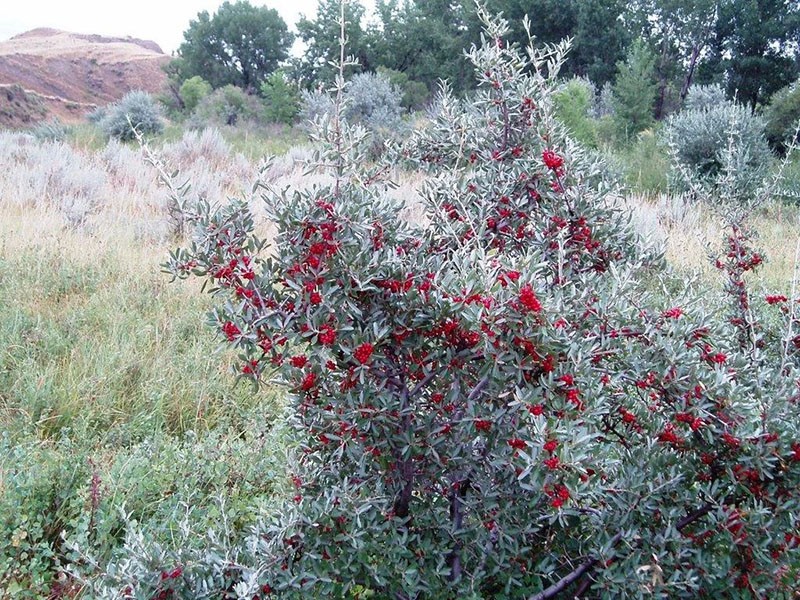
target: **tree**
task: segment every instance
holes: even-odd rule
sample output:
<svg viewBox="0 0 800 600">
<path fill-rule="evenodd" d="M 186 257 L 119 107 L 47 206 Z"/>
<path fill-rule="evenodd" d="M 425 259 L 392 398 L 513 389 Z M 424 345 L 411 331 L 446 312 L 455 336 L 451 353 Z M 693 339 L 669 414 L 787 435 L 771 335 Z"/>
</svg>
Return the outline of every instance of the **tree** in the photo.
<svg viewBox="0 0 800 600">
<path fill-rule="evenodd" d="M 753 107 L 766 104 L 773 93 L 789 84 L 800 76 L 800 48 L 800 4 L 795 0 L 722 0 L 720 8 L 720 16 L 716 28 L 716 41 L 711 59 L 713 72 L 724 76 L 730 96 L 736 95 L 739 101 L 746 103 Z"/>
<path fill-rule="evenodd" d="M 331 66 L 339 61 L 340 35 L 339 23 L 341 6 L 341 0 L 320 0 L 314 20 L 303 15 L 297 22 L 297 28 L 300 39 L 306 44 L 306 51 L 296 67 L 295 77 L 306 85 L 314 82 L 330 84 L 333 80 L 336 69 Z M 359 64 L 357 71 L 371 70 L 371 63 L 367 37 L 362 26 L 362 21 L 365 11 L 364 6 L 355 0 L 345 2 L 344 11 L 347 28 L 347 52 L 355 58 Z M 353 72 L 352 66 L 348 71 Z"/>
<path fill-rule="evenodd" d="M 403 72 L 412 80 L 423 83 L 430 92 L 435 92 L 441 80 L 446 80 L 455 90 L 462 91 L 471 85 L 470 69 L 462 50 L 470 45 L 467 17 L 469 3 L 463 1 L 433 0 L 428 1 L 412 0 L 379 0 L 376 5 L 379 23 L 377 27 L 370 31 L 376 63 L 393 70 Z"/>
<path fill-rule="evenodd" d="M 621 18 L 626 5 L 620 0 L 488 0 L 486 4 L 488 9 L 496 13 L 502 12 L 512 25 L 507 42 L 520 44 L 524 49 L 528 43 L 528 33 L 523 25 L 523 18 L 527 15 L 530 20 L 530 32 L 534 37 L 537 44 L 558 42 L 571 37 L 573 42 L 569 60 L 564 66 L 563 74 L 587 77 L 599 87 L 614 77 L 617 62 L 623 59 L 630 37 Z M 478 43 L 481 29 L 479 21 L 473 16 L 471 20 L 471 43 Z"/>
<path fill-rule="evenodd" d="M 618 62 L 624 59 L 631 37 L 622 20 L 628 3 L 618 0 L 583 0 L 577 4 L 576 24 L 573 34 L 573 48 L 569 56 L 567 72 L 587 77 L 600 89 L 605 83 L 613 80 Z"/>
<path fill-rule="evenodd" d="M 769 104 L 764 111 L 764 115 L 766 122 L 766 135 L 771 147 L 781 154 L 785 154 L 792 144 L 800 142 L 800 137 L 795 137 L 798 133 L 798 126 L 800 126 L 800 78 L 793 83 L 775 93 L 770 100 Z"/>
<path fill-rule="evenodd" d="M 657 86 L 654 76 L 655 72 L 655 58 L 646 44 L 642 40 L 638 40 L 630 47 L 626 61 L 618 63 L 618 73 L 613 89 L 614 118 L 618 132 L 626 138 L 631 137 L 650 126 L 654 121 L 653 111 L 656 98 Z"/>
<path fill-rule="evenodd" d="M 279 70 L 270 75 L 262 85 L 260 91 L 265 103 L 265 117 L 268 122 L 290 124 L 294 122 L 300 110 L 300 97 L 298 89 L 288 81 L 286 75 Z"/>
<path fill-rule="evenodd" d="M 656 56 L 655 70 L 658 82 L 658 89 L 655 113 L 659 120 L 672 109 L 676 109 L 685 98 L 694 79 L 698 66 L 713 38 L 718 21 L 720 0 L 633 0 L 629 12 L 629 24 L 634 34 L 646 40 Z"/>
<path fill-rule="evenodd" d="M 212 17 L 207 11 L 200 12 L 184 33 L 185 40 L 178 50 L 182 80 L 199 75 L 215 88 L 230 84 L 252 92 L 257 90 L 266 77 L 278 67 L 279 63 L 288 57 L 288 50 L 293 40 L 293 36 L 276 10 L 263 7 L 255 7 L 247 0 L 238 0 L 233 3 L 226 0 Z"/>
</svg>

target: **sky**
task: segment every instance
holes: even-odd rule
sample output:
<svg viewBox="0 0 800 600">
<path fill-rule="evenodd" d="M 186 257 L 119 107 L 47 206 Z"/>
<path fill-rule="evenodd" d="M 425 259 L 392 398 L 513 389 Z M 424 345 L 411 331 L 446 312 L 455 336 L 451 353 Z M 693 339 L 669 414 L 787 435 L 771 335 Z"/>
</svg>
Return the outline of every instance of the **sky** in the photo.
<svg viewBox="0 0 800 600">
<path fill-rule="evenodd" d="M 214 13 L 223 0 L 135 0 L 128 2 L 113 2 L 105 0 L 6 0 L 0 14 L 0 40 L 5 40 L 17 34 L 39 27 L 48 27 L 78 33 L 112 36 L 128 36 L 155 41 L 168 55 L 176 50 L 183 38 L 183 33 L 197 13 L 204 10 Z M 316 14 L 317 0 L 251 0 L 251 4 L 276 8 L 291 29 L 301 14 L 312 17 Z"/>
</svg>

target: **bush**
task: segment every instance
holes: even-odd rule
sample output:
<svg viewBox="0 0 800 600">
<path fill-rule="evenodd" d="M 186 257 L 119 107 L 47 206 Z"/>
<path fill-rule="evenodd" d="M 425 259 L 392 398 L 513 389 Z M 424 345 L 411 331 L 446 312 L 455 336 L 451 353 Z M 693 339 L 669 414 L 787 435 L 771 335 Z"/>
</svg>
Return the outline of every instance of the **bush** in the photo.
<svg viewBox="0 0 800 600">
<path fill-rule="evenodd" d="M 785 153 L 793 140 L 796 142 L 800 141 L 796 136 L 800 122 L 800 79 L 798 81 L 780 90 L 774 94 L 764 112 L 764 117 L 766 122 L 765 133 L 770 146 L 781 154 Z"/>
<path fill-rule="evenodd" d="M 69 134 L 69 128 L 58 119 L 53 119 L 48 121 L 41 123 L 31 130 L 32 135 L 39 141 L 64 142 Z"/>
<path fill-rule="evenodd" d="M 284 73 L 277 71 L 270 75 L 261 87 L 261 93 L 265 104 L 264 115 L 267 122 L 291 125 L 295 120 L 300 110 L 300 96 L 296 87 L 290 84 Z"/>
<path fill-rule="evenodd" d="M 157 135 L 163 131 L 163 124 L 159 110 L 155 101 L 151 95 L 142 91 L 133 91 L 128 93 L 119 101 L 107 107 L 106 113 L 98 124 L 101 130 L 109 137 L 124 141 L 133 140 L 135 137 L 134 128 L 143 135 Z"/>
<path fill-rule="evenodd" d="M 618 154 L 625 183 L 632 191 L 653 195 L 668 192 L 670 166 L 670 158 L 668 150 L 657 133 L 650 131 L 643 131 L 633 144 L 620 150 Z"/>
<path fill-rule="evenodd" d="M 344 116 L 352 124 L 358 124 L 375 134 L 385 137 L 398 130 L 401 124 L 403 111 L 401 104 L 402 94 L 399 88 L 392 84 L 387 77 L 373 73 L 359 73 L 352 77 L 346 91 Z"/>
<path fill-rule="evenodd" d="M 730 179 L 742 198 L 752 197 L 767 173 L 772 157 L 764 135 L 764 121 L 742 105 L 726 101 L 697 109 L 688 109 L 671 117 L 664 128 L 664 138 L 670 149 L 677 182 L 681 185 L 717 186 L 723 179 Z"/>
<path fill-rule="evenodd" d="M 383 75 L 372 73 L 360 73 L 353 76 L 343 91 L 342 117 L 351 125 L 359 125 L 371 134 L 372 155 L 380 154 L 387 139 L 399 138 L 404 128 L 402 119 L 401 92 Z M 333 100 L 328 93 L 318 90 L 313 92 L 304 91 L 302 95 L 303 101 L 301 116 L 307 127 L 314 128 L 313 122 L 323 115 L 331 116 L 335 106 Z"/>
<path fill-rule="evenodd" d="M 416 133 L 404 152 L 432 175 L 424 190 L 429 227 L 405 223 L 378 181 L 383 165 L 367 168 L 361 135 L 344 123 L 327 125 L 320 162 L 335 167 L 331 185 L 267 202 L 279 233 L 267 259 L 246 202 L 197 210 L 193 246 L 173 252 L 167 267 L 175 277 L 202 276 L 219 299 L 213 325 L 240 352 L 242 377 L 256 381 L 277 375 L 291 391 L 297 458 L 291 465 L 294 489 L 279 510 L 227 562 L 214 556 L 182 586 L 186 596 L 234 590 L 239 598 L 278 592 L 285 597 L 518 598 L 671 596 L 686 597 L 790 595 L 800 567 L 797 503 L 800 486 L 800 431 L 796 411 L 800 352 L 786 332 L 797 324 L 784 296 L 751 297 L 744 278 L 763 261 L 740 222 L 732 222 L 724 253 L 716 263 L 725 281 L 724 310 L 672 279 L 660 261 L 641 250 L 593 163 L 571 142 L 551 112 L 553 78 L 567 45 L 536 52 L 529 58 L 500 42 L 509 32 L 504 22 L 488 19 L 484 44 L 468 53 L 479 77 L 479 91 L 470 102 L 458 102 L 446 90 L 431 126 Z M 127 583 L 138 596 L 155 592 L 142 576 L 115 579 L 107 593 L 119 594 Z"/>
<path fill-rule="evenodd" d="M 179 94 L 184 104 L 185 111 L 189 113 L 195 110 L 200 101 L 212 92 L 212 85 L 199 76 L 193 76 L 182 83 L 179 90 Z"/>
<path fill-rule="evenodd" d="M 576 77 L 563 84 L 553 97 L 555 114 L 568 128 L 576 140 L 590 147 L 596 147 L 597 143 L 596 131 L 591 116 L 594 112 L 596 90 L 594 85 L 588 79 Z"/>
<path fill-rule="evenodd" d="M 227 85 L 216 90 L 201 100 L 194 111 L 190 120 L 190 124 L 194 128 L 202 129 L 210 125 L 223 125 L 232 126 L 247 121 L 256 120 L 263 110 L 261 103 L 257 98 L 246 93 L 239 88 L 232 85 Z"/>
<path fill-rule="evenodd" d="M 719 105 L 728 103 L 725 92 L 721 86 L 714 84 L 709 85 L 693 85 L 689 88 L 686 99 L 685 106 L 686 110 L 707 110 L 712 109 Z"/>
<path fill-rule="evenodd" d="M 430 93 L 426 85 L 421 82 L 410 79 L 406 73 L 381 66 L 377 68 L 377 74 L 389 81 L 391 85 L 402 92 L 401 105 L 405 110 L 414 111 L 423 109 L 430 98 Z"/>
<path fill-rule="evenodd" d="M 300 119 L 306 129 L 313 129 L 313 123 L 323 116 L 332 114 L 334 107 L 333 101 L 330 95 L 319 89 L 313 90 L 301 90 L 301 98 Z"/>
</svg>

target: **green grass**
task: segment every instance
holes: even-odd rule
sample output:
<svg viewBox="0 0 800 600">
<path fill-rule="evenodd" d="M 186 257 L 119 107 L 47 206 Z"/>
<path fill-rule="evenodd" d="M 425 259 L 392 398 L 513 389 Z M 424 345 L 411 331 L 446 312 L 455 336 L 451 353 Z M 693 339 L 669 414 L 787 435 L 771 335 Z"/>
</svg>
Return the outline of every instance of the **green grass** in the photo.
<svg viewBox="0 0 800 600">
<path fill-rule="evenodd" d="M 9 426 L 30 428 L 40 437 L 57 437 L 63 428 L 107 435 L 120 431 L 135 437 L 156 429 L 177 433 L 190 429 L 205 429 L 234 420 L 261 400 L 248 386 L 235 386 L 231 370 L 232 354 L 217 353 L 215 336 L 203 325 L 208 299 L 196 293 L 188 293 L 178 284 L 170 286 L 155 264 L 143 265 L 143 273 L 127 273 L 125 267 L 130 262 L 112 252 L 87 264 L 41 246 L 22 256 L 0 256 L 0 389 L 4 390 L 0 404 L 0 419 Z"/>
<path fill-rule="evenodd" d="M 217 526 L 223 510 L 233 535 L 243 535 L 286 484 L 284 427 L 273 427 L 282 409 L 281 395 L 267 389 L 256 393 L 251 385 L 235 383 L 233 352 L 218 350 L 220 341 L 204 322 L 211 300 L 190 283 L 170 283 L 158 266 L 168 249 L 136 242 L 120 234 L 116 244 L 78 232 L 60 231 L 57 238 L 31 242 L 12 226 L 0 228 L 0 598 L 41 598 L 51 596 L 62 568 L 68 564 L 90 577 L 94 572 L 75 547 L 103 562 L 124 551 L 125 533 L 133 523 L 151 539 L 168 547 L 181 520 L 202 532 Z M 68 592 L 82 598 L 79 585 Z M 16 222 L 6 214 L 6 224 Z"/>
</svg>

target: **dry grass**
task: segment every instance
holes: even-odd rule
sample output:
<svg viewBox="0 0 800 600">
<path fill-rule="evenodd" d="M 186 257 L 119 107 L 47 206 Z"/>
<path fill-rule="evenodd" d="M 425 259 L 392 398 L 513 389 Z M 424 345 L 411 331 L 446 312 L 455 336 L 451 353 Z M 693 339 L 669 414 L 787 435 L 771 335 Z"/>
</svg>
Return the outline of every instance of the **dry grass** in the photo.
<svg viewBox="0 0 800 600">
<path fill-rule="evenodd" d="M 707 207 L 688 202 L 680 197 L 661 195 L 654 199 L 638 197 L 627 199 L 626 206 L 631 212 L 636 228 L 645 239 L 657 244 L 662 248 L 669 263 L 676 269 L 699 274 L 702 280 L 711 283 L 717 283 L 717 271 L 713 268 L 710 256 L 715 256 L 721 251 L 726 233 L 724 221 L 712 210 Z M 788 207 L 776 203 L 763 208 L 750 218 L 749 224 L 757 234 L 756 244 L 766 256 L 766 265 L 751 275 L 751 282 L 755 289 L 788 292 L 794 275 L 797 245 L 800 240 L 800 207 Z"/>
</svg>

